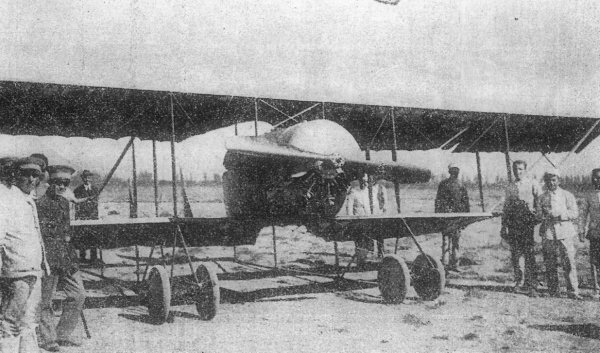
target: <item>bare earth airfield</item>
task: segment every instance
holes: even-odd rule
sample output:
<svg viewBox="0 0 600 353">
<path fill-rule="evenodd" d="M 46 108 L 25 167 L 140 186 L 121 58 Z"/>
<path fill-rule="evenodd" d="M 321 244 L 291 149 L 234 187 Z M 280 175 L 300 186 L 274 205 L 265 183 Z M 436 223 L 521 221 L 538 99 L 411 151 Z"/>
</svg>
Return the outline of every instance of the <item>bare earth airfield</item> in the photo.
<svg viewBox="0 0 600 353">
<path fill-rule="evenodd" d="M 377 287 L 356 288 L 342 283 L 334 287 L 313 285 L 317 278 L 301 275 L 239 281 L 221 281 L 222 297 L 217 317 L 210 321 L 201 321 L 193 304 L 176 298 L 170 322 L 160 325 L 153 324 L 149 319 L 147 308 L 141 305 L 131 291 L 98 278 L 99 270 L 86 269 L 86 283 L 90 296 L 85 313 L 92 336 L 81 349 L 64 347 L 64 352 L 316 352 L 480 352 L 489 351 L 512 352 L 533 352 L 597 351 L 600 346 L 600 327 L 598 323 L 598 302 L 590 298 L 591 290 L 588 286 L 587 244 L 579 244 L 578 267 L 584 301 L 576 301 L 565 298 L 531 298 L 511 291 L 512 279 L 508 248 L 499 241 L 499 217 L 468 226 L 463 232 L 463 272 L 449 275 L 444 293 L 434 301 L 422 301 L 411 288 L 404 303 L 396 305 L 385 304 Z M 305 227 L 276 227 L 278 265 L 284 268 L 307 269 L 333 263 L 333 245 L 307 233 Z M 104 259 L 109 265 L 104 274 L 135 285 L 134 247 L 104 251 Z M 272 230 L 265 228 L 254 246 L 239 246 L 236 250 L 239 260 L 273 266 Z M 200 263 L 208 257 L 217 259 L 232 256 L 232 248 L 209 247 L 191 249 L 194 261 Z M 433 190 L 408 190 L 406 203 L 425 208 L 433 200 L 427 200 L 425 194 L 433 195 Z M 424 250 L 436 256 L 440 254 L 441 238 L 438 234 L 418 238 Z M 222 206 L 216 199 L 194 202 L 192 197 L 193 212 L 219 213 Z M 101 214 L 120 213 L 117 217 L 128 215 L 127 203 L 108 202 L 100 204 Z M 409 238 L 400 240 L 399 254 L 409 262 L 419 253 Z M 176 275 L 190 274 L 182 249 L 176 249 Z M 340 243 L 341 265 L 347 263 L 354 250 L 352 242 Z M 221 265 L 220 272 L 252 271 L 252 267 L 231 267 L 217 260 Z M 213 196 L 219 192 L 189 190 L 188 194 Z M 152 212 L 153 205 L 141 203 L 139 212 Z M 394 252 L 394 239 L 386 241 L 386 252 Z M 497 198 L 491 193 L 486 203 L 494 204 Z M 140 247 L 141 256 L 147 256 L 149 248 Z M 377 273 L 373 271 L 360 276 L 375 278 Z M 227 288 L 243 295 L 228 295 Z M 124 299 L 120 290 L 131 297 Z M 542 263 L 538 253 L 538 267 Z M 472 189 L 471 199 L 477 194 Z M 165 249 L 169 258 L 171 249 Z M 82 328 L 78 334 L 85 336 Z"/>
</svg>

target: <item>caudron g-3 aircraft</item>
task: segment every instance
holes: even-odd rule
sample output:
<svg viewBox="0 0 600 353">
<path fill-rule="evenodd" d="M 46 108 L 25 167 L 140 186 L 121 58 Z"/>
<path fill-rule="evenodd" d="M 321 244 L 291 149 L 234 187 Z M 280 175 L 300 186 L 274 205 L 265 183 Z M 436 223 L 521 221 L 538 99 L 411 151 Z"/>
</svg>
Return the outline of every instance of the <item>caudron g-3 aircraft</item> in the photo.
<svg viewBox="0 0 600 353">
<path fill-rule="evenodd" d="M 599 135 L 598 119 L 407 108 L 400 108 L 397 120 L 394 108 L 337 103 L 278 101 L 279 106 L 285 105 L 301 112 L 290 117 L 268 100 L 244 97 L 204 95 L 112 88 L 4 81 L 0 83 L 0 133 L 16 135 L 67 136 L 118 138 L 129 136 L 129 141 L 102 185 L 103 189 L 135 139 L 171 141 L 173 204 L 173 217 L 85 220 L 72 221 L 75 242 L 105 249 L 139 245 L 151 246 L 150 259 L 156 246 L 181 246 L 186 253 L 193 280 L 190 292 L 201 318 L 209 321 L 216 315 L 220 297 L 217 272 L 207 263 L 201 263 L 195 270 L 187 246 L 232 246 L 254 244 L 261 229 L 268 226 L 303 224 L 314 234 L 334 243 L 338 241 L 411 237 L 421 252 L 409 267 L 395 252 L 384 256 L 378 267 L 377 282 L 384 300 L 390 302 L 403 302 L 410 284 L 424 300 L 439 297 L 445 283 L 445 272 L 439 260 L 423 252 L 416 239 L 420 235 L 456 229 L 493 216 L 482 208 L 482 213 L 408 213 L 365 215 L 349 215 L 340 212 L 351 181 L 366 175 L 394 182 L 398 202 L 400 184 L 427 182 L 431 176 L 428 170 L 403 163 L 368 161 L 355 153 L 378 143 L 378 149 L 390 149 L 394 158 L 396 149 L 454 148 L 458 152 L 481 151 L 504 151 L 509 165 L 508 151 L 578 152 Z M 277 111 L 296 124 L 283 128 L 278 119 L 264 112 L 260 119 L 275 124 L 276 128 L 262 136 L 232 138 L 228 143 L 224 160 L 223 191 L 227 215 L 223 217 L 204 217 L 186 212 L 183 217 L 178 213 L 175 143 L 193 135 L 250 120 L 257 122 L 261 105 Z M 164 266 L 150 267 L 147 261 L 143 278 L 146 284 L 140 287 L 151 317 L 163 323 L 169 317 L 174 263 L 169 276 Z M 516 137 L 509 146 L 509 131 Z M 311 114 L 300 123 L 299 115 Z M 321 114 L 315 114 L 315 107 L 322 107 Z M 569 142 L 573 140 L 580 141 L 573 147 Z M 387 120 L 392 125 L 382 129 Z M 180 115 L 175 120 L 175 107 Z"/>
</svg>

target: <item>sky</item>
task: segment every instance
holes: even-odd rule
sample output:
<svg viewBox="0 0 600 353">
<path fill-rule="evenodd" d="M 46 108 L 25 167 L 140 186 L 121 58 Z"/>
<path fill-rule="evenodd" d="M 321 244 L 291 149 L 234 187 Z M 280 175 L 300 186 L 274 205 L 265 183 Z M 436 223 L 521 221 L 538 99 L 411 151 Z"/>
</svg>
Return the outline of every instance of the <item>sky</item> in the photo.
<svg viewBox="0 0 600 353">
<path fill-rule="evenodd" d="M 89 85 L 259 97 L 512 113 L 598 117 L 600 110 L 600 5 L 593 1 L 400 0 L 394 7 L 371 0 L 151 1 L 0 1 L 0 79 Z M 69 152 L 59 140 L 31 140 L 22 137 L 17 144 L 41 145 L 67 155 L 66 160 L 85 166 L 89 158 L 104 169 L 110 167 L 118 155 L 117 147 L 126 143 L 74 140 L 67 143 Z M 202 147 L 212 145 L 198 139 L 179 145 L 186 165 L 218 165 Z M 425 160 L 442 173 L 447 160 L 453 158 L 474 166 L 474 156 L 449 156 L 434 152 L 405 158 L 420 162 Z M 599 160 L 597 143 L 585 150 L 585 158 L 573 158 L 565 168 L 573 172 L 586 172 L 590 160 Z M 502 156 L 483 157 L 494 173 L 502 173 Z M 0 135 L 0 146 L 15 145 L 14 140 Z M 72 156 L 82 151 L 94 151 L 92 157 Z M 526 156 L 534 162 L 539 155 Z M 146 150 L 143 142 L 137 150 Z M 110 150 L 110 158 L 103 154 Z"/>
</svg>

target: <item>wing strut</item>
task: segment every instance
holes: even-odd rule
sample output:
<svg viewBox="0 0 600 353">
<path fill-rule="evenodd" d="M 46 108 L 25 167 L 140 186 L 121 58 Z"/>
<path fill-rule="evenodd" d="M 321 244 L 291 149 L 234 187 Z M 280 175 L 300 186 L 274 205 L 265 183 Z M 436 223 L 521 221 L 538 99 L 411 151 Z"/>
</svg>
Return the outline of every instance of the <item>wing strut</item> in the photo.
<svg viewBox="0 0 600 353">
<path fill-rule="evenodd" d="M 558 165 L 561 165 L 569 158 L 571 154 L 577 150 L 585 140 L 592 132 L 600 122 L 600 119 L 597 119 L 595 123 L 593 125 L 586 133 L 578 142 L 561 161 Z"/>
<path fill-rule="evenodd" d="M 132 199 L 131 201 L 133 206 L 132 206 L 135 211 L 134 214 L 130 215 L 131 218 L 137 218 L 138 216 L 138 202 L 137 183 L 136 160 L 135 148 L 135 144 L 133 141 L 131 145 L 132 167 Z"/>
<path fill-rule="evenodd" d="M 483 191 L 482 177 L 481 166 L 480 155 L 479 151 L 476 151 L 475 154 L 477 167 L 478 179 L 478 183 L 480 198 L 482 212 L 485 212 L 484 196 Z"/>
<path fill-rule="evenodd" d="M 452 137 L 440 146 L 439 149 L 443 149 L 449 144 L 453 141 L 460 136 L 470 128 L 468 127 L 466 127 Z"/>
<path fill-rule="evenodd" d="M 508 128 L 508 115 L 504 115 L 503 119 L 504 121 L 505 140 L 506 144 L 505 158 L 507 171 L 507 180 L 512 183 L 512 176 L 510 162 L 510 154 L 509 156 L 510 146 Z"/>
<path fill-rule="evenodd" d="M 173 108 L 173 96 L 171 93 L 170 98 L 170 102 L 171 124 L 171 139 L 170 143 L 171 149 L 172 178 L 173 205 L 173 215 L 176 219 L 178 217 L 177 208 L 177 188 L 176 181 L 177 183 L 176 168 L 175 143 L 175 124 Z"/>
<path fill-rule="evenodd" d="M 157 166 L 156 145 L 156 140 L 152 139 L 152 145 L 153 167 L 153 174 L 154 198 L 155 212 L 155 216 L 158 217 L 159 215 L 158 193 L 158 179 Z"/>
<path fill-rule="evenodd" d="M 112 177 L 117 168 L 130 147 L 133 143 L 135 137 L 131 136 L 129 141 L 124 148 L 121 154 L 105 178 L 102 185 L 98 191 L 98 195 L 100 195 Z"/>
<path fill-rule="evenodd" d="M 281 122 L 272 127 L 275 128 L 276 128 L 290 120 L 295 120 L 294 118 L 301 115 L 310 110 L 320 105 L 320 103 L 317 103 L 291 116 L 288 116 L 288 118 Z"/>
<path fill-rule="evenodd" d="M 393 137 L 392 162 L 397 162 L 397 145 L 396 126 L 395 122 L 396 118 L 394 113 L 394 109 L 395 108 L 391 107 L 391 117 Z M 398 181 L 394 179 L 394 188 L 395 196 L 397 207 L 397 212 L 401 214 L 400 186 Z"/>
</svg>

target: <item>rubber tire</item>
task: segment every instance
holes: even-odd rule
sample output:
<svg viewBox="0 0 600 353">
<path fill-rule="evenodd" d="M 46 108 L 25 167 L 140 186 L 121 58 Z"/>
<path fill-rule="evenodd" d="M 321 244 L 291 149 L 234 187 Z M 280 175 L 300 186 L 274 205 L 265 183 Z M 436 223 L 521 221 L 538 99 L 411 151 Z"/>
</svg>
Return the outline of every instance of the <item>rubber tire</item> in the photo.
<svg viewBox="0 0 600 353">
<path fill-rule="evenodd" d="M 396 255 L 386 255 L 381 262 L 377 275 L 378 285 L 382 296 L 385 302 L 394 303 L 394 304 L 403 302 L 406 296 L 408 288 L 410 285 L 410 273 L 408 268 L 403 259 Z"/>
<path fill-rule="evenodd" d="M 150 270 L 147 282 L 147 286 L 148 290 L 146 295 L 147 305 L 150 317 L 152 321 L 161 324 L 167 321 L 170 312 L 171 298 L 171 290 L 169 277 L 166 270 L 163 266 L 155 266 Z"/>
<path fill-rule="evenodd" d="M 216 271 L 210 264 L 200 264 L 197 268 L 195 272 L 200 284 L 194 284 L 198 287 L 195 293 L 195 299 L 197 312 L 201 319 L 207 321 L 213 319 L 217 313 L 220 301 L 220 289 L 217 276 Z"/>
<path fill-rule="evenodd" d="M 416 258 L 412 265 L 412 285 L 418 295 L 424 300 L 428 301 L 437 299 L 442 293 L 445 286 L 445 270 L 440 260 L 429 255 L 425 254 L 419 254 Z M 427 258 L 429 259 L 434 266 L 433 269 Z"/>
</svg>

